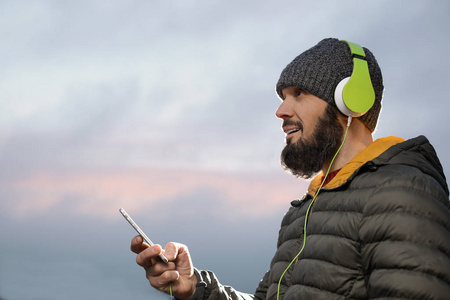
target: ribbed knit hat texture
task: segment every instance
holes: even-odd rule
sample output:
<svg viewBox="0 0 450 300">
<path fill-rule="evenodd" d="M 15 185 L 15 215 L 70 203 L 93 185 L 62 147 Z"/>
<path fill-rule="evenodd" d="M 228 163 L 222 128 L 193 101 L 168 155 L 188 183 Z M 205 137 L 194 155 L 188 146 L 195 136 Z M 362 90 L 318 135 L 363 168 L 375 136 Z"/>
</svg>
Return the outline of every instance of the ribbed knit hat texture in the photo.
<svg viewBox="0 0 450 300">
<path fill-rule="evenodd" d="M 321 41 L 316 45 L 296 57 L 282 72 L 276 86 L 277 93 L 282 99 L 282 89 L 286 87 L 293 86 L 309 92 L 335 106 L 334 95 L 335 88 L 342 79 L 351 76 L 353 69 L 353 62 L 351 50 L 346 42 L 333 38 L 328 38 Z M 375 93 L 375 102 L 372 108 L 365 114 L 359 118 L 372 133 L 375 130 L 381 109 L 381 102 L 384 90 L 382 76 L 380 68 L 373 54 L 367 48 L 363 48 L 365 52 L 371 79 Z"/>
</svg>

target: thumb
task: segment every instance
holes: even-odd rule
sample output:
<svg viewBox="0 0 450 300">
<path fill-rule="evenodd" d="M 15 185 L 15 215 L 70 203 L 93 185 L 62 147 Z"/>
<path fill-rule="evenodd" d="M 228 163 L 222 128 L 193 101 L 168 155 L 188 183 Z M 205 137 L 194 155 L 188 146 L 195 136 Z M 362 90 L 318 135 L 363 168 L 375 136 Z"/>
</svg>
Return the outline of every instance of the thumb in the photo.
<svg viewBox="0 0 450 300">
<path fill-rule="evenodd" d="M 165 250 L 165 254 L 169 261 L 174 261 L 176 265 L 176 268 L 182 276 L 193 276 L 193 266 L 190 254 L 187 246 L 177 243 L 172 242 L 167 244 Z"/>
</svg>

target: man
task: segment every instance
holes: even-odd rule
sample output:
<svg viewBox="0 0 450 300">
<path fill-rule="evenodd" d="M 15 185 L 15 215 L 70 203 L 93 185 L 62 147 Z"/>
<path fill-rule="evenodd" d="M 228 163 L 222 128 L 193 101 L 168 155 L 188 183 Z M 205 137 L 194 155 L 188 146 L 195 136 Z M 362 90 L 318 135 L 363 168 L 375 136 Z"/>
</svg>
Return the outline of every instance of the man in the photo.
<svg viewBox="0 0 450 300">
<path fill-rule="evenodd" d="M 306 178 L 314 177 L 305 196 L 300 200 L 293 201 L 281 224 L 276 252 L 267 272 L 252 295 L 238 292 L 231 287 L 221 285 L 213 272 L 194 269 L 186 246 L 170 242 L 163 251 L 160 246 L 148 247 L 139 235 L 132 240 L 131 250 L 137 254 L 137 263 L 143 267 L 151 286 L 182 299 L 357 299 L 450 299 L 450 215 L 449 192 L 444 172 L 433 148 L 424 136 L 405 141 L 395 136 L 372 141 L 372 133 L 375 129 L 380 111 L 383 86 L 381 71 L 373 55 L 368 49 L 336 39 L 325 39 L 293 60 L 283 71 L 275 89 L 282 100 L 276 114 L 283 122 L 287 145 L 282 153 L 282 164 L 295 175 Z M 369 111 L 344 113 L 337 99 L 341 95 L 336 90 L 342 80 L 351 77 L 346 84 L 357 82 L 365 76 L 369 81 Z M 170 262 L 166 265 L 156 256 L 163 252 Z M 365 100 L 365 90 L 357 93 L 358 102 Z M 357 72 L 368 73 L 356 77 Z M 357 71 L 361 63 L 365 67 Z"/>
</svg>

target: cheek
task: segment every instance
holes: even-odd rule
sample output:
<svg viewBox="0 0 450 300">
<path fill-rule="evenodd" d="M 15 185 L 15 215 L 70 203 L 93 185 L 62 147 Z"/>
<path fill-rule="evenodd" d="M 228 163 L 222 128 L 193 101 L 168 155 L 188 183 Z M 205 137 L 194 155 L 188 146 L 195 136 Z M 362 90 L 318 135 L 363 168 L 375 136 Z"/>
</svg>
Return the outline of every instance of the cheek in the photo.
<svg viewBox="0 0 450 300">
<path fill-rule="evenodd" d="M 319 119 L 324 116 L 326 105 L 324 106 L 320 106 L 314 105 L 316 106 L 305 106 L 303 110 L 299 113 L 301 113 L 300 117 L 302 121 L 303 127 L 303 131 L 302 135 L 304 138 L 308 138 L 312 136 L 318 128 L 319 124 Z M 319 100 L 324 102 L 324 104 L 326 104 L 323 100 Z"/>
<path fill-rule="evenodd" d="M 314 133 L 316 129 L 316 124 L 317 124 L 316 120 L 308 118 L 303 123 L 303 130 L 302 135 L 304 138 L 308 138 L 312 136 Z"/>
</svg>

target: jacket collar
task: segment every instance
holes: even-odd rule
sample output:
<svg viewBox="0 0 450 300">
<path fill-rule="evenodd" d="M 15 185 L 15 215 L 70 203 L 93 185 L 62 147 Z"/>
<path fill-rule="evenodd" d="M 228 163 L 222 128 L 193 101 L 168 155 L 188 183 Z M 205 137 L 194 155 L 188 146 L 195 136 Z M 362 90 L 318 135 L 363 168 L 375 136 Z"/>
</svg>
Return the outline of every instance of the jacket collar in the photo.
<svg viewBox="0 0 450 300">
<path fill-rule="evenodd" d="M 338 172 L 338 173 L 327 185 L 323 187 L 328 189 L 336 187 L 346 183 L 351 175 L 363 165 L 369 161 L 377 157 L 394 145 L 405 141 L 404 139 L 397 137 L 389 137 L 381 138 L 376 140 L 365 149 L 358 154 Z M 308 193 L 314 195 L 321 183 L 323 174 L 321 171 L 311 182 L 308 189 Z"/>
</svg>

